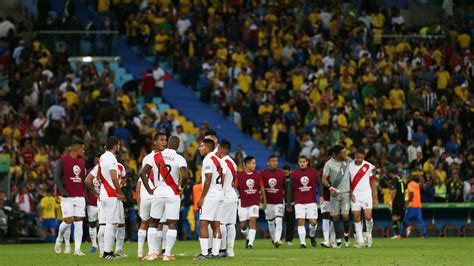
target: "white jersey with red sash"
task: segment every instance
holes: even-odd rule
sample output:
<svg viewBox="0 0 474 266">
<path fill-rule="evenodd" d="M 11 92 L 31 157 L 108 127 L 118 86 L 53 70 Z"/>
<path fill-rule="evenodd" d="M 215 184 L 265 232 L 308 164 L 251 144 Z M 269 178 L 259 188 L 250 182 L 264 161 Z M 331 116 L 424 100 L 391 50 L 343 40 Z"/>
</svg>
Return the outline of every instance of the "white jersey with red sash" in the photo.
<svg viewBox="0 0 474 266">
<path fill-rule="evenodd" d="M 212 174 L 212 178 L 210 183 L 210 187 L 206 197 L 211 198 L 217 200 L 223 200 L 224 198 L 223 188 L 222 181 L 222 177 L 226 174 L 225 169 L 221 166 L 223 166 L 223 162 L 213 153 L 209 153 L 204 159 L 202 165 L 202 184 L 203 188 L 206 180 L 206 174 Z"/>
<path fill-rule="evenodd" d="M 179 169 L 183 167 L 187 168 L 187 163 L 185 159 L 173 149 L 166 149 L 161 152 L 161 153 L 167 169 L 169 170 L 168 176 L 165 182 L 172 188 L 175 195 L 179 195 Z"/>
<path fill-rule="evenodd" d="M 371 196 L 372 194 L 371 187 L 370 182 L 371 184 L 371 178 L 373 175 L 373 170 L 376 168 L 372 164 L 364 160 L 360 165 L 357 165 L 354 160 L 349 163 L 349 172 L 351 183 L 351 189 L 353 194 L 357 196 Z"/>
<path fill-rule="evenodd" d="M 150 175 L 153 175 L 153 182 L 156 188 L 153 195 L 156 197 L 171 197 L 179 194 L 179 188 L 175 181 L 172 175 L 172 170 L 171 165 L 166 163 L 163 157 L 163 152 L 155 152 L 151 157 L 146 156 L 146 161 L 143 163 L 150 165 L 152 168 Z"/>
<path fill-rule="evenodd" d="M 111 170 L 115 170 L 119 175 L 118 168 L 118 163 L 116 158 L 114 154 L 108 151 L 106 151 L 100 158 L 98 164 L 97 174 L 100 180 L 101 184 L 100 196 L 100 200 L 111 198 L 117 198 L 118 196 L 115 186 L 112 181 L 110 173 Z"/>
<path fill-rule="evenodd" d="M 227 155 L 220 159 L 223 163 L 223 168 L 225 169 L 226 175 L 224 181 L 223 188 L 224 196 L 224 200 L 230 202 L 236 202 L 238 201 L 238 197 L 236 192 L 232 184 L 234 177 L 236 178 L 237 174 L 237 165 L 229 155 Z"/>
</svg>

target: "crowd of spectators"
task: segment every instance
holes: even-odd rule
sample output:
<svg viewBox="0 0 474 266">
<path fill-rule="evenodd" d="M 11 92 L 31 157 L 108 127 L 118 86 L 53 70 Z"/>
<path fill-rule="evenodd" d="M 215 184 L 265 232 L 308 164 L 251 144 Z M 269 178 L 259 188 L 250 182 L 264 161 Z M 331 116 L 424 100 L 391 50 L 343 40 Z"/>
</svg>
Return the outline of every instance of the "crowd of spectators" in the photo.
<svg viewBox="0 0 474 266">
<path fill-rule="evenodd" d="M 474 80 L 474 62 L 472 54 L 472 19 L 452 18 L 452 12 L 447 13 L 448 18 L 423 26 L 407 26 L 401 11 L 396 8 L 386 8 L 380 1 L 355 8 L 347 1 L 315 1 L 298 3 L 286 1 L 179 1 L 142 1 L 141 5 L 128 4 L 111 7 L 115 12 L 128 18 L 122 26 L 132 46 L 140 46 L 140 51 L 156 56 L 156 61 L 169 61 L 173 70 L 185 85 L 199 91 L 201 100 L 213 104 L 247 133 L 263 142 L 290 163 L 295 163 L 300 153 L 311 157 L 318 168 L 328 159 L 327 149 L 334 144 L 343 144 L 349 151 L 363 146 L 369 153 L 369 160 L 380 168 L 380 189 L 388 194 L 386 175 L 389 168 L 397 168 L 403 178 L 410 174 L 420 176 L 424 202 L 453 202 L 470 201 L 472 194 L 473 172 L 474 132 L 472 126 L 474 106 L 472 89 Z M 472 10 L 472 5 L 468 5 L 465 10 Z"/>
</svg>

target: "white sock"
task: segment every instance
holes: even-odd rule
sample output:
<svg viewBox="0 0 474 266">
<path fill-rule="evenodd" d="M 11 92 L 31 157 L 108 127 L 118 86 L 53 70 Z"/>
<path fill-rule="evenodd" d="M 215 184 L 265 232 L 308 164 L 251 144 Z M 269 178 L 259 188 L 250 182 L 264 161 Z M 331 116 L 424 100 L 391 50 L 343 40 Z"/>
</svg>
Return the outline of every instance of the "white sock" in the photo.
<svg viewBox="0 0 474 266">
<path fill-rule="evenodd" d="M 91 241 L 92 246 L 97 248 L 97 228 L 95 227 L 89 227 L 89 234 Z"/>
<path fill-rule="evenodd" d="M 156 254 L 161 253 L 161 249 L 162 243 L 166 243 L 164 242 L 163 241 L 163 231 L 157 231 L 157 234 L 155 240 L 154 249 L 155 247 L 154 252 Z"/>
<path fill-rule="evenodd" d="M 83 235 L 83 221 L 74 221 L 74 239 L 75 251 L 79 251 L 81 250 L 81 246 Z"/>
<path fill-rule="evenodd" d="M 157 228 L 148 227 L 148 253 L 149 255 L 154 254 L 156 254 L 156 249 L 155 249 L 157 234 Z"/>
<path fill-rule="evenodd" d="M 335 235 L 334 224 L 332 220 L 330 223 L 330 238 L 333 244 L 334 243 L 336 242 L 336 233 Z"/>
<path fill-rule="evenodd" d="M 276 217 L 275 222 L 275 231 L 274 240 L 275 242 L 279 242 L 281 239 L 281 237 L 283 229 L 283 218 L 281 217 Z"/>
<path fill-rule="evenodd" d="M 250 229 L 249 232 L 249 245 L 252 245 L 252 247 L 256 236 L 256 229 Z"/>
<path fill-rule="evenodd" d="M 119 227 L 117 228 L 116 237 L 116 252 L 121 251 L 123 251 L 123 246 L 125 238 L 125 233 L 126 235 L 125 228 L 126 227 Z"/>
<path fill-rule="evenodd" d="M 361 222 L 354 222 L 355 231 L 356 235 L 356 239 L 357 243 L 362 244 L 364 242 L 363 239 L 363 235 L 362 233 L 363 227 Z"/>
<path fill-rule="evenodd" d="M 370 238 L 372 235 L 373 223 L 373 219 L 369 219 L 371 220 L 366 220 L 365 222 L 366 224 L 366 228 L 367 234 Z"/>
<path fill-rule="evenodd" d="M 103 254 L 105 246 L 105 242 L 104 238 L 105 232 L 105 225 L 99 225 L 98 236 L 98 242 L 99 250 L 100 254 Z"/>
<path fill-rule="evenodd" d="M 104 237 L 104 252 L 112 252 L 113 250 L 113 244 L 114 244 L 117 227 L 117 224 L 110 223 L 106 223 Z"/>
<path fill-rule="evenodd" d="M 236 234 L 236 232 L 235 225 L 231 224 L 226 226 L 227 230 L 227 245 L 228 249 L 232 249 L 233 251 L 234 245 Z"/>
<path fill-rule="evenodd" d="M 209 242 L 208 243 L 209 239 L 207 238 L 199 238 L 200 245 L 201 249 L 201 254 L 205 256 L 209 255 L 208 254 L 209 244 L 208 246 Z"/>
<path fill-rule="evenodd" d="M 62 242 L 63 238 L 64 240 L 65 232 L 68 231 L 66 230 L 70 228 L 71 224 L 68 224 L 63 221 L 60 225 L 59 228 L 58 232 L 58 236 L 56 240 L 58 242 Z"/>
<path fill-rule="evenodd" d="M 300 241 L 300 244 L 305 245 L 306 245 L 306 240 L 305 242 L 306 235 L 306 231 L 305 226 L 298 226 L 298 228 L 297 228 Z"/>
<path fill-rule="evenodd" d="M 247 229 L 245 230 L 241 229 L 241 233 L 242 233 L 245 239 L 248 239 L 249 230 Z"/>
<path fill-rule="evenodd" d="M 176 241 L 177 234 L 177 230 L 175 229 L 169 229 L 168 231 L 167 229 L 166 242 L 166 246 L 165 255 L 170 256 L 172 255 L 172 249 Z"/>
<path fill-rule="evenodd" d="M 221 244 L 221 239 L 219 238 L 213 238 L 212 253 L 215 256 L 219 255 L 219 252 Z"/>
<path fill-rule="evenodd" d="M 139 229 L 138 232 L 138 253 L 143 252 L 144 247 L 144 243 L 146 239 L 147 231 L 142 229 Z"/>
<path fill-rule="evenodd" d="M 324 241 L 325 243 L 329 243 L 330 239 L 329 240 L 330 230 L 330 220 L 328 219 L 323 219 L 322 222 L 322 226 Z"/>
<path fill-rule="evenodd" d="M 70 241 L 71 231 L 71 224 L 69 224 L 69 225 L 64 233 L 64 238 L 65 246 L 68 248 L 70 248 L 70 243 L 71 245 Z"/>
<path fill-rule="evenodd" d="M 269 229 L 269 232 L 272 240 L 275 241 L 275 228 L 276 230 L 275 220 L 273 219 L 274 220 L 269 220 L 267 221 Z"/>
<path fill-rule="evenodd" d="M 167 233 L 169 229 L 168 225 L 163 225 L 162 232 L 162 246 L 161 251 L 159 248 L 158 251 L 160 252 L 165 249 L 166 249 Z"/>
<path fill-rule="evenodd" d="M 221 236 L 221 240 L 220 249 L 222 250 L 226 249 L 227 241 L 227 230 L 225 225 L 221 224 L 220 225 Z"/>
<path fill-rule="evenodd" d="M 310 237 L 314 237 L 317 229 L 317 223 L 314 225 L 310 224 L 309 227 L 309 235 Z"/>
</svg>

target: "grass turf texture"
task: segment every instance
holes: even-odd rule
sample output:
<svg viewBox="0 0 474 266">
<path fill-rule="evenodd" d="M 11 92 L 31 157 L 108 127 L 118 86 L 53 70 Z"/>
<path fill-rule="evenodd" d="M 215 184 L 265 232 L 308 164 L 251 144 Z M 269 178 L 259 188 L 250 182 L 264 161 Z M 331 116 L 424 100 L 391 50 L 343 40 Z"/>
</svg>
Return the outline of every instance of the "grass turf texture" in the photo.
<svg viewBox="0 0 474 266">
<path fill-rule="evenodd" d="M 400 265 L 472 265 L 474 258 L 474 238 L 440 238 L 392 240 L 375 238 L 373 248 L 357 249 L 353 247 L 337 249 L 325 249 L 319 246 L 313 249 L 308 238 L 308 248 L 300 250 L 299 241 L 293 240 L 293 246 L 282 245 L 279 249 L 275 249 L 269 240 L 256 240 L 253 250 L 245 250 L 243 240 L 236 241 L 236 258 L 212 259 L 202 261 L 193 261 L 192 259 L 199 251 L 199 241 L 182 241 L 177 243 L 173 251 L 177 261 L 166 263 L 173 264 L 243 265 L 292 265 L 297 266 L 323 264 L 348 265 L 362 264 L 377 265 L 393 264 Z M 87 243 L 82 245 L 82 250 L 86 253 L 86 257 L 76 257 L 71 254 L 54 254 L 53 244 L 16 244 L 0 245 L 0 265 L 91 265 L 95 264 L 122 265 L 129 265 L 162 264 L 166 262 L 159 261 L 145 262 L 136 259 L 137 242 L 124 244 L 125 252 L 131 257 L 118 260 L 106 261 L 98 257 L 98 253 L 94 254 L 87 253 L 91 245 Z M 351 238 L 351 247 L 354 242 Z M 70 245 L 73 251 L 73 244 Z"/>
</svg>

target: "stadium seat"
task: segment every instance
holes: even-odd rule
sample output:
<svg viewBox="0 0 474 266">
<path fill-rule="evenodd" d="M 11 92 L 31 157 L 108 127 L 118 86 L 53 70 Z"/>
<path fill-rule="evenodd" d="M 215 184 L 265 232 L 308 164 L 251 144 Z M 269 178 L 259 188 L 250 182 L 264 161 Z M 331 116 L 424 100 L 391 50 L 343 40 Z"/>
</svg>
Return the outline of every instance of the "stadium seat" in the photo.
<svg viewBox="0 0 474 266">
<path fill-rule="evenodd" d="M 474 224 L 470 223 L 471 224 L 466 224 L 463 228 L 463 235 L 466 237 L 474 237 Z"/>
<path fill-rule="evenodd" d="M 448 224 L 444 226 L 443 231 L 443 236 L 446 237 L 456 237 L 460 236 L 460 231 L 459 229 L 455 227 L 456 226 L 452 224 Z"/>
<path fill-rule="evenodd" d="M 434 224 L 427 224 L 426 227 L 428 236 L 431 237 L 440 237 L 441 235 L 441 230 Z"/>
</svg>

